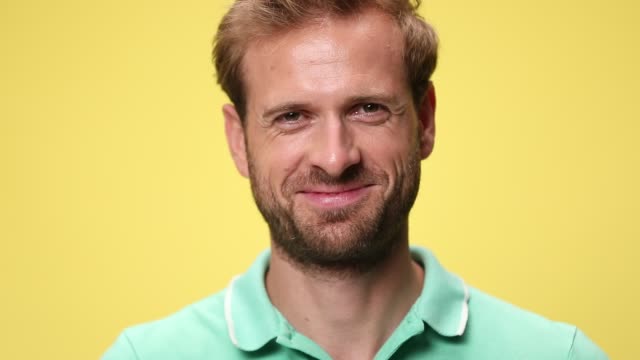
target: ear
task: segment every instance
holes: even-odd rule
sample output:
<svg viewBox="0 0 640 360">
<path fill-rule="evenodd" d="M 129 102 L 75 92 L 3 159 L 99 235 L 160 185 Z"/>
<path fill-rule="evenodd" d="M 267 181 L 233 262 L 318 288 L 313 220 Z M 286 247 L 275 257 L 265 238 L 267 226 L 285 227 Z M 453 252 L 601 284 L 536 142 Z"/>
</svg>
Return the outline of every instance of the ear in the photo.
<svg viewBox="0 0 640 360">
<path fill-rule="evenodd" d="M 223 106 L 222 110 L 225 121 L 225 132 L 228 146 L 237 169 L 242 176 L 248 177 L 248 167 L 244 128 L 241 120 L 235 107 L 229 103 Z"/>
<path fill-rule="evenodd" d="M 434 147 L 435 133 L 435 118 L 436 100 L 435 89 L 432 82 L 430 81 L 425 95 L 419 108 L 418 118 L 420 122 L 420 128 L 419 126 L 420 136 L 421 156 L 424 160 L 430 155 Z"/>
</svg>

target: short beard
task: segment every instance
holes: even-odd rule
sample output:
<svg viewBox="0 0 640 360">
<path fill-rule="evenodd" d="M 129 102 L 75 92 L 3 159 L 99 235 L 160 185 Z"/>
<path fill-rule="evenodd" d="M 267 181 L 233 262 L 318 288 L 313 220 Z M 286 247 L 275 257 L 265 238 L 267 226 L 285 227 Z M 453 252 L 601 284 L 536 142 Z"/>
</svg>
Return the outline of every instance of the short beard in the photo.
<svg viewBox="0 0 640 360">
<path fill-rule="evenodd" d="M 399 174 L 387 199 L 380 198 L 375 206 L 369 205 L 367 201 L 332 211 L 328 210 L 316 215 L 313 221 L 306 221 L 297 214 L 292 200 L 296 190 L 305 185 L 335 185 L 375 183 L 387 187 L 389 180 L 386 174 L 378 170 L 365 168 L 362 163 L 351 166 L 338 177 L 333 177 L 318 168 L 288 179 L 283 186 L 282 192 L 286 199 L 290 200 L 286 206 L 282 206 L 276 199 L 273 189 L 267 187 L 268 181 L 257 173 L 250 155 L 249 158 L 249 170 L 252 192 L 258 208 L 269 226 L 273 246 L 279 250 L 292 265 L 308 273 L 328 275 L 332 277 L 345 277 L 366 273 L 390 257 L 402 240 L 406 238 L 408 216 L 417 196 L 420 180 L 420 163 L 418 149 L 410 155 L 403 173 Z"/>
</svg>

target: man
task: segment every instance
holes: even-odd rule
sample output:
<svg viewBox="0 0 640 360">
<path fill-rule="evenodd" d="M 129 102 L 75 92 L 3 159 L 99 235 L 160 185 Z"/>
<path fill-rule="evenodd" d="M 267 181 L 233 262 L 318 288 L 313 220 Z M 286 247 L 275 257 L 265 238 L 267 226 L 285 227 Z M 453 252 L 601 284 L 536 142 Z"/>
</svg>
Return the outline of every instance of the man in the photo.
<svg viewBox="0 0 640 360">
<path fill-rule="evenodd" d="M 126 330 L 103 359 L 309 359 L 606 359 L 606 355 L 575 327 L 550 321 L 506 304 L 464 284 L 462 280 L 445 270 L 428 250 L 408 247 L 408 215 L 418 192 L 421 160 L 428 157 L 434 145 L 435 90 L 430 80 L 437 58 L 437 39 L 433 30 L 416 13 L 416 7 L 407 0 L 238 0 L 224 18 L 217 34 L 214 56 L 219 82 L 234 104 L 224 106 L 225 129 L 231 154 L 239 172 L 250 179 L 253 196 L 271 231 L 271 251 L 262 254 L 245 274 L 233 280 L 225 290 L 166 319 Z"/>
</svg>

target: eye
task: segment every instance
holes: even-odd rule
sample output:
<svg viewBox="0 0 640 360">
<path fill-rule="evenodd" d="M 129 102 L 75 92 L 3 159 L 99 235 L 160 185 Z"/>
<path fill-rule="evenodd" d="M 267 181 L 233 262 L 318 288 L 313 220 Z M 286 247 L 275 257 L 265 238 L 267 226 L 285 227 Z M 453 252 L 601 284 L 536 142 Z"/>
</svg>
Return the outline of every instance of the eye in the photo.
<svg viewBox="0 0 640 360">
<path fill-rule="evenodd" d="M 369 104 L 364 104 L 362 107 L 363 112 L 368 113 L 373 113 L 380 110 L 381 108 L 382 107 L 378 104 L 372 103 L 367 103 Z"/>
<path fill-rule="evenodd" d="M 301 119 L 301 113 L 299 112 L 288 112 L 286 113 L 281 115 L 280 118 L 282 120 L 286 122 L 295 122 Z"/>
<path fill-rule="evenodd" d="M 287 132 L 297 130 L 303 128 L 307 124 L 309 119 L 308 114 L 302 111 L 287 111 L 279 115 L 273 120 L 273 124 L 282 131 L 286 131 Z"/>
<path fill-rule="evenodd" d="M 303 119 L 304 115 L 301 112 L 297 111 L 291 111 L 280 114 L 274 120 L 275 124 L 276 123 L 287 125 L 292 125 L 299 122 Z"/>
<path fill-rule="evenodd" d="M 362 104 L 358 104 L 358 105 L 354 107 L 353 113 L 356 115 L 365 115 L 369 116 L 369 115 L 378 113 L 379 112 L 385 112 L 386 108 L 382 105 L 377 103 L 364 103 Z"/>
<path fill-rule="evenodd" d="M 390 113 L 388 108 L 383 105 L 376 103 L 362 103 L 355 106 L 352 111 L 350 115 L 354 120 L 360 121 L 373 124 L 381 123 L 389 119 Z"/>
</svg>

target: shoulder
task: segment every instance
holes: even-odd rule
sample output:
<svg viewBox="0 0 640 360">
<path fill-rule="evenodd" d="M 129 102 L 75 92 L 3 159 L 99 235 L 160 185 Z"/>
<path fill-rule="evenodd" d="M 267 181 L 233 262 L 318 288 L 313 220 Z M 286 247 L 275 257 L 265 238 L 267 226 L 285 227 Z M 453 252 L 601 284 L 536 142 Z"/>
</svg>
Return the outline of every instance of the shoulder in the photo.
<svg viewBox="0 0 640 360">
<path fill-rule="evenodd" d="M 468 329 L 465 335 L 469 341 L 482 343 L 490 348 L 514 354 L 520 354 L 522 359 L 546 359 L 607 360 L 606 355 L 575 326 L 560 322 L 553 321 L 496 298 L 474 288 L 470 288 Z"/>
<path fill-rule="evenodd" d="M 179 311 L 163 319 L 139 325 L 126 329 L 119 337 L 114 344 L 104 355 L 103 360 L 150 360 L 177 359 L 215 358 L 214 354 L 229 358 L 233 358 L 230 354 L 236 351 L 229 340 L 224 315 L 224 302 L 225 290 L 186 307 Z"/>
</svg>

